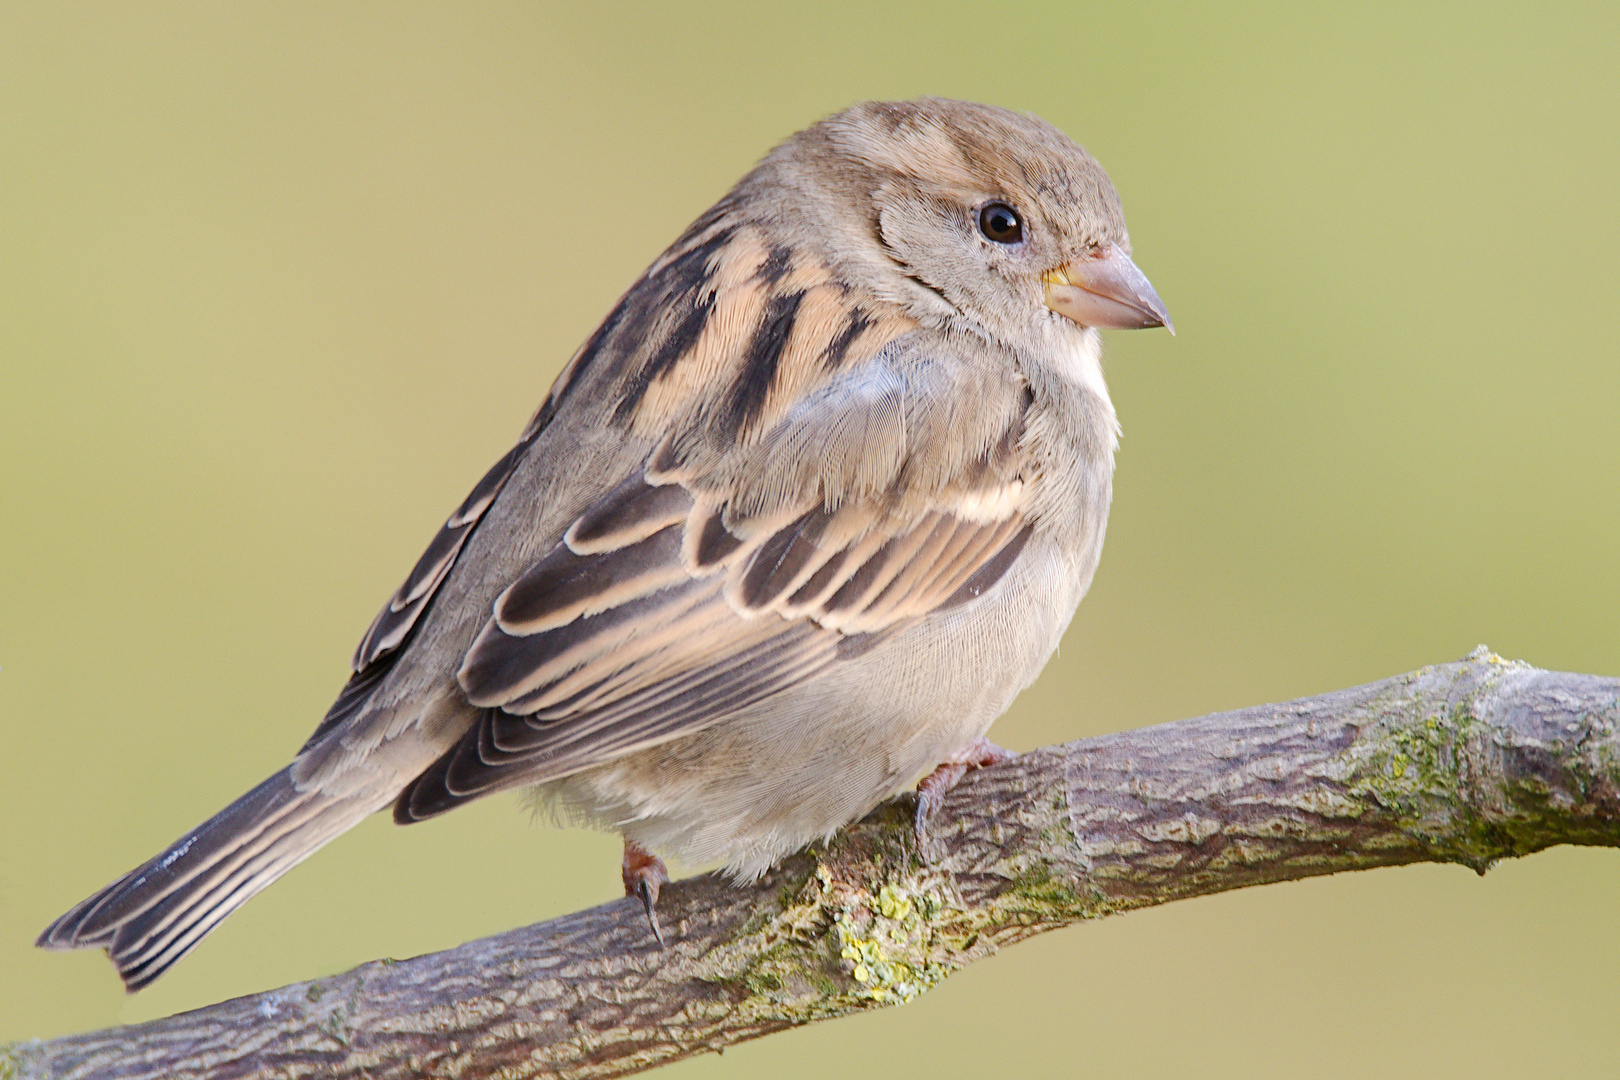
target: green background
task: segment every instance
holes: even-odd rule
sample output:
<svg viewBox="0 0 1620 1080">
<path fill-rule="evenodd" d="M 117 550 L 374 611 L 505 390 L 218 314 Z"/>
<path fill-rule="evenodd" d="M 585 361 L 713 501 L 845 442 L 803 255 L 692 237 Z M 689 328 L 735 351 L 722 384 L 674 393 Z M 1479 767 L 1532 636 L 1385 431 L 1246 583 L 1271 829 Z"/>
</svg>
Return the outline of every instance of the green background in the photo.
<svg viewBox="0 0 1620 1080">
<path fill-rule="evenodd" d="M 390 956 L 413 955 L 611 899 L 618 891 L 616 838 L 532 825 L 508 796 L 409 830 L 373 818 L 264 893 L 150 991 L 126 999 L 99 953 L 44 954 L 30 944 L 46 922 L 285 763 L 342 684 L 349 650 L 446 514 L 517 434 L 560 365 L 640 269 L 776 140 L 860 98 L 945 94 L 1035 111 L 1093 150 L 1122 192 L 1138 260 L 1170 307 L 1180 333 L 1110 334 L 1107 372 L 1124 429 L 1107 555 L 1057 660 L 993 733 L 1014 749 L 1346 686 L 1462 655 L 1478 642 L 1549 668 L 1620 672 L 1620 368 L 1614 316 L 1620 273 L 1620 23 L 1615 6 L 882 4 L 783 6 L 27 5 L 0 6 L 0 1019 L 0 1038 L 43 1036 L 150 1018 Z M 1620 852 L 1560 849 L 1477 876 L 1459 867 L 1414 867 L 1249 890 L 1053 933 L 973 967 L 911 1006 L 789 1033 L 671 1068 L 669 1076 L 973 1075 L 1432 1077 L 1609 1074 L 1620 1055 Z"/>
</svg>

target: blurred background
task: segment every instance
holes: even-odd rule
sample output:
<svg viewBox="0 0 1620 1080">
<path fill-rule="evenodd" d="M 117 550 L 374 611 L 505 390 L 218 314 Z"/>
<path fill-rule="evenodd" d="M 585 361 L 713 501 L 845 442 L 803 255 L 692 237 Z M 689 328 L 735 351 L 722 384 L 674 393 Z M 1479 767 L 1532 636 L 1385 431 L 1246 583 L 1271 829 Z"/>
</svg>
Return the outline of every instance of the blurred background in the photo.
<svg viewBox="0 0 1620 1080">
<path fill-rule="evenodd" d="M 337 692 L 353 645 L 447 513 L 516 436 L 562 363 L 639 271 L 779 138 L 860 98 L 944 94 L 1037 112 L 1092 150 L 1121 190 L 1138 259 L 1181 331 L 1109 335 L 1107 372 L 1124 430 L 1107 553 L 1058 658 L 992 734 L 1015 749 L 1343 687 L 1461 656 L 1478 643 L 1549 668 L 1620 675 L 1620 346 L 1620 18 L 1614 5 L 896 4 L 867 0 L 810 5 L 6 4 L 0 9 L 0 973 L 0 1039 L 47 1036 L 155 1017 L 391 956 L 412 956 L 614 898 L 618 840 L 533 824 L 508 795 L 409 830 L 375 817 L 258 897 L 153 989 L 127 999 L 100 953 L 42 954 L 30 942 L 46 922 L 285 764 Z M 1413 867 L 1250 890 L 1063 930 L 974 966 L 911 1006 L 787 1033 L 668 1069 L 668 1077 L 815 1076 L 852 1061 L 865 1073 L 1207 1077 L 1607 1075 L 1620 1053 L 1620 852 L 1564 848 L 1476 875 L 1459 867 Z"/>
</svg>

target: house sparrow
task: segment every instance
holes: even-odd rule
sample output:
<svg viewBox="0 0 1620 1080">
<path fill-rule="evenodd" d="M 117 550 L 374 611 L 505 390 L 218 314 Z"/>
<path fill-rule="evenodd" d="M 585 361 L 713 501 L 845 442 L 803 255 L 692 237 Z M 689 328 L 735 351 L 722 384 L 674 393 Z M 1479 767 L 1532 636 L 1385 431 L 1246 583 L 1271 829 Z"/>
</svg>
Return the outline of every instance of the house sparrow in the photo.
<svg viewBox="0 0 1620 1080">
<path fill-rule="evenodd" d="M 751 880 L 782 856 L 829 835 L 922 778 L 922 811 L 968 767 L 1001 759 L 984 733 L 1047 662 L 1091 580 L 1103 542 L 1118 428 L 1099 364 L 1099 328 L 1171 326 L 1163 305 L 1133 262 L 1116 191 L 1086 151 L 1040 119 L 989 106 L 932 99 L 858 105 L 787 139 L 698 220 L 642 275 L 565 367 L 533 421 L 445 524 L 358 646 L 349 682 L 293 762 L 159 855 L 61 916 L 38 940 L 44 948 L 105 947 L 130 991 L 152 982 L 248 898 L 366 816 L 391 804 L 396 822 L 417 822 L 489 792 L 525 785 L 561 815 L 623 832 L 625 888 L 653 915 L 665 854 Z"/>
</svg>

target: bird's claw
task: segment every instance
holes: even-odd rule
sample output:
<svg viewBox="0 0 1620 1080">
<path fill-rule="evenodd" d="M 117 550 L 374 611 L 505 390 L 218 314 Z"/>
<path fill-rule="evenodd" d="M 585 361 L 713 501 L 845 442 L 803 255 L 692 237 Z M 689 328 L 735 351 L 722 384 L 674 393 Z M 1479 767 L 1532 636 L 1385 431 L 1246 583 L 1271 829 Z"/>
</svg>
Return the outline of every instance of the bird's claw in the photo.
<svg viewBox="0 0 1620 1080">
<path fill-rule="evenodd" d="M 626 839 L 622 864 L 622 876 L 626 895 L 640 899 L 654 937 L 661 949 L 667 947 L 656 912 L 656 905 L 662 884 L 669 881 L 667 869 L 662 861 L 638 844 Z"/>
<path fill-rule="evenodd" d="M 649 925 L 660 948 L 667 948 L 655 907 L 659 890 L 658 884 L 651 880 L 644 880 L 639 883 L 638 890 L 638 895 L 642 902 Z"/>
<path fill-rule="evenodd" d="M 916 786 L 917 806 L 914 826 L 919 849 L 927 843 L 927 820 L 942 802 L 945 795 L 958 784 L 969 769 L 1000 764 L 1019 756 L 981 737 L 943 761 Z"/>
</svg>

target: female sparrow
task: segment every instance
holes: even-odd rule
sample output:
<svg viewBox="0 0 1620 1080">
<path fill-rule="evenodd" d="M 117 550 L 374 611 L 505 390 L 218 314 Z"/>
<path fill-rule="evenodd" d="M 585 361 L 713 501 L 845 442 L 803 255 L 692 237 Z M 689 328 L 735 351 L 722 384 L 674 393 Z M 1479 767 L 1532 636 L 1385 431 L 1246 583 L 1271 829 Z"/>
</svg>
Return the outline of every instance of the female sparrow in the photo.
<svg viewBox="0 0 1620 1080">
<path fill-rule="evenodd" d="M 366 815 L 391 804 L 396 822 L 416 822 L 493 791 L 527 785 L 563 815 L 623 832 L 626 888 L 652 910 L 665 871 L 654 850 L 748 879 L 924 777 L 924 803 L 969 767 L 999 759 L 984 733 L 1047 661 L 1091 580 L 1103 542 L 1118 428 L 1099 364 L 1099 327 L 1170 326 L 1164 307 L 1133 262 L 1118 198 L 1102 168 L 1082 149 L 1044 121 L 998 108 L 932 98 L 858 105 L 789 138 L 694 223 L 633 285 L 567 365 L 523 435 L 451 516 L 357 647 L 350 681 L 293 762 L 156 857 L 64 914 L 38 940 L 46 948 L 104 946 L 131 991 L 158 977 L 247 899 Z"/>
</svg>

